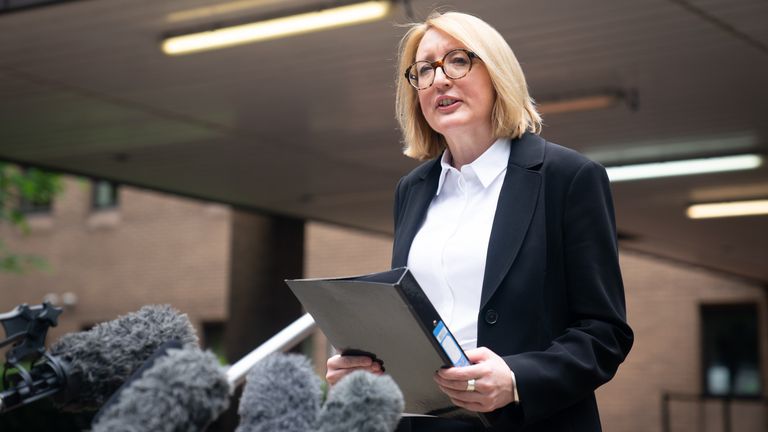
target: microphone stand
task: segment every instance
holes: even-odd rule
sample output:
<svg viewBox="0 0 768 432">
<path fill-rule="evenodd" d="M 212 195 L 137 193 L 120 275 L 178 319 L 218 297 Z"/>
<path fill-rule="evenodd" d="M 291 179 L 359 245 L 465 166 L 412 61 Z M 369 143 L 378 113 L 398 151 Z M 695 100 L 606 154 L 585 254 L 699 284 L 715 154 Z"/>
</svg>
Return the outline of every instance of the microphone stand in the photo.
<svg viewBox="0 0 768 432">
<path fill-rule="evenodd" d="M 0 391 L 0 414 L 49 396 L 58 393 L 71 377 L 67 376 L 67 365 L 61 360 L 49 354 L 44 345 L 48 329 L 58 324 L 58 318 L 63 309 L 54 307 L 47 301 L 40 305 L 31 307 L 25 304 L 16 307 L 13 311 L 0 314 L 0 323 L 6 332 L 6 338 L 0 341 L 0 348 L 12 344 L 12 348 L 6 354 L 6 360 L 1 382 L 6 390 Z M 24 363 L 29 363 L 29 370 L 24 367 Z"/>
</svg>

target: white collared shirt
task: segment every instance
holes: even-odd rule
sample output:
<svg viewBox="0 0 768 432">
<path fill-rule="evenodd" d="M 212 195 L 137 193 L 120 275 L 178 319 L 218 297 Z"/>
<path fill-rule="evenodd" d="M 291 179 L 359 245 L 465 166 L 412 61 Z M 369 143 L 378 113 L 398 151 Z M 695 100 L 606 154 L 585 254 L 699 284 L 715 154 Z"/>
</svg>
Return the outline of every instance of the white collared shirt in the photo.
<svg viewBox="0 0 768 432">
<path fill-rule="evenodd" d="M 458 170 L 450 165 L 450 155 L 447 149 L 441 160 L 442 169 L 436 193 L 430 205 L 424 222 L 414 239 L 408 256 L 408 267 L 464 350 L 477 348 L 477 323 L 489 240 L 500 191 L 506 172 L 510 150 L 510 140 L 499 139 L 474 161 Z"/>
</svg>

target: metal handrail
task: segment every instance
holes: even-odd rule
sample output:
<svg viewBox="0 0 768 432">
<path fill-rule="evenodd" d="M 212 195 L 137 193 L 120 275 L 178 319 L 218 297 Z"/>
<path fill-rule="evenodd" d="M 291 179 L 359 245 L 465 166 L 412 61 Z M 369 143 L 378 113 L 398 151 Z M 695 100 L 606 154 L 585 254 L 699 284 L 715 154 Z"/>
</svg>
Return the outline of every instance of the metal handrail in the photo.
<svg viewBox="0 0 768 432">
<path fill-rule="evenodd" d="M 661 432 L 671 432 L 671 420 L 670 403 L 673 401 L 680 401 L 701 403 L 707 401 L 719 401 L 722 405 L 722 431 L 729 432 L 732 430 L 732 404 L 736 402 L 751 402 L 764 404 L 768 414 L 768 398 L 763 396 L 749 397 L 724 396 L 696 393 L 687 393 L 663 392 L 661 399 Z M 766 426 L 768 426 L 768 417 L 766 417 Z"/>
<path fill-rule="evenodd" d="M 279 351 L 284 352 L 293 348 L 309 336 L 318 327 L 310 314 L 306 314 L 295 321 L 276 334 L 237 362 L 229 367 L 226 373 L 229 384 L 233 389 L 244 383 L 247 374 L 253 366 L 261 360 L 269 355 Z"/>
</svg>

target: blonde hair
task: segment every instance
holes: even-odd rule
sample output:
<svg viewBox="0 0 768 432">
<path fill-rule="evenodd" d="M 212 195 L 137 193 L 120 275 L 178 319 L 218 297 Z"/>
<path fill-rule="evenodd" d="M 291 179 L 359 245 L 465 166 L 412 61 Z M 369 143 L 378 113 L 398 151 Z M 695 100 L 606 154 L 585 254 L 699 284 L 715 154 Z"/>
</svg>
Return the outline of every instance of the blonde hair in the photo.
<svg viewBox="0 0 768 432">
<path fill-rule="evenodd" d="M 421 111 L 419 104 L 417 91 L 410 85 L 404 74 L 406 70 L 415 60 L 416 51 L 426 31 L 430 29 L 436 29 L 456 39 L 468 49 L 477 54 L 485 65 L 490 76 L 496 95 L 491 117 L 495 137 L 518 137 L 527 131 L 539 134 L 542 120 L 528 92 L 527 84 L 520 65 L 510 47 L 500 34 L 491 26 L 477 17 L 457 12 L 440 13 L 436 12 L 429 16 L 424 23 L 414 23 L 400 41 L 396 91 L 396 116 L 402 130 L 405 147 L 404 154 L 412 158 L 422 160 L 436 157 L 445 147 L 445 139 L 429 126 Z"/>
</svg>

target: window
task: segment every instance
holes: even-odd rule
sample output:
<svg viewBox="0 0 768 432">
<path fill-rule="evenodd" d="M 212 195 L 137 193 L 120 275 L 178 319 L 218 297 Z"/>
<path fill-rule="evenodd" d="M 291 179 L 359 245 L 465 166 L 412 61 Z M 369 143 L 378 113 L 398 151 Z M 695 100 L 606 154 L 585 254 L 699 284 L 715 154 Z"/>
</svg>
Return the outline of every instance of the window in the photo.
<svg viewBox="0 0 768 432">
<path fill-rule="evenodd" d="M 732 305 L 705 305 L 701 307 L 703 368 L 703 392 L 709 396 L 731 397 L 758 397 L 762 394 L 759 355 L 758 320 L 758 309 L 756 304 L 736 304 Z"/>
<path fill-rule="evenodd" d="M 92 183 L 92 208 L 96 210 L 115 208 L 118 203 L 118 185 L 112 182 L 104 180 L 94 180 Z"/>
<path fill-rule="evenodd" d="M 62 185 L 59 175 L 34 167 L 19 167 L 0 162 L 0 182 L 6 183 L 5 189 L 9 188 L 9 194 L 16 205 L 14 210 L 27 215 L 32 214 L 51 213 L 55 195 L 61 191 Z M 0 195 L 0 206 L 6 197 Z"/>
<path fill-rule="evenodd" d="M 50 213 L 52 210 L 52 194 L 46 193 L 39 193 L 45 191 L 38 192 L 34 192 L 32 195 L 20 196 L 18 210 L 25 214 L 41 214 Z M 29 169 L 25 168 L 23 171 L 25 176 L 30 179 L 38 178 L 38 175 L 42 172 L 39 170 Z M 35 188 L 40 188 L 40 186 L 36 186 Z M 29 181 L 34 182 L 34 180 Z"/>
<path fill-rule="evenodd" d="M 225 333 L 226 327 L 224 322 L 218 321 L 213 322 L 203 322 L 202 325 L 203 335 L 201 344 L 204 349 L 208 349 L 214 352 L 214 353 L 219 359 L 222 364 L 226 364 L 227 362 L 225 351 Z"/>
<path fill-rule="evenodd" d="M 42 200 L 31 200 L 21 197 L 19 200 L 19 209 L 22 213 L 27 214 L 39 214 L 50 213 L 52 209 L 52 199 Z"/>
</svg>

